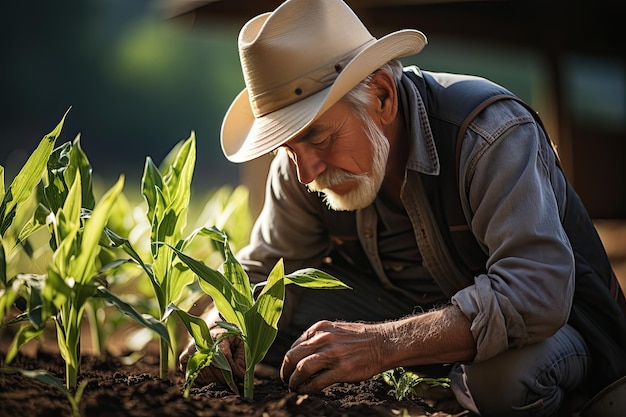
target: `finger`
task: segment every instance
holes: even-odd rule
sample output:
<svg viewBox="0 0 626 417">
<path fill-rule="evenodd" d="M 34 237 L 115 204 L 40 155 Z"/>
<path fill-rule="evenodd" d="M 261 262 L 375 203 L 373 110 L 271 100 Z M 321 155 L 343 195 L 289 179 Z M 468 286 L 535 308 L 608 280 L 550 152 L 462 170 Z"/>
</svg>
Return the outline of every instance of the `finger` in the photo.
<svg viewBox="0 0 626 417">
<path fill-rule="evenodd" d="M 225 385 L 224 379 L 220 370 L 210 366 L 202 369 L 197 376 L 195 381 L 195 385 L 200 386 L 207 385 L 211 383 L 219 383 Z"/>
<path fill-rule="evenodd" d="M 245 374 L 246 365 L 245 360 L 245 349 L 243 343 L 240 339 L 232 337 L 234 338 L 228 338 L 220 343 L 220 347 L 231 368 L 231 371 L 236 379 L 243 379 Z"/>
<path fill-rule="evenodd" d="M 207 368 L 205 368 L 207 371 L 206 375 L 209 379 L 212 382 L 216 382 L 222 385 L 227 385 L 225 378 L 221 369 L 211 366 Z"/>
<path fill-rule="evenodd" d="M 234 349 L 232 353 L 233 361 L 235 368 L 234 372 L 241 378 L 243 379 L 246 369 L 245 348 L 244 344 L 242 340 L 237 338 L 235 343 L 233 345 Z"/>
<path fill-rule="evenodd" d="M 292 349 L 314 338 L 318 334 L 325 331 L 328 326 L 330 322 L 324 321 L 320 321 L 311 326 L 311 327 L 302 333 L 293 343 L 291 347 Z"/>
<path fill-rule="evenodd" d="M 323 370 L 313 375 L 307 380 L 302 383 L 294 390 L 300 394 L 313 394 L 319 392 L 325 388 L 336 383 L 341 381 L 337 377 L 337 373 L 331 370 Z"/>
<path fill-rule="evenodd" d="M 294 371 L 291 374 L 288 380 L 289 389 L 300 392 L 300 388 L 303 384 L 307 383 L 318 374 L 324 371 L 326 367 L 325 361 L 317 354 L 312 354 L 301 359 L 297 364 Z"/>
<path fill-rule="evenodd" d="M 294 342 L 289 350 L 285 355 L 280 369 L 280 376 L 283 382 L 288 382 L 300 361 L 301 360 L 315 351 L 311 348 L 310 339 L 313 335 L 308 329 Z"/>
</svg>

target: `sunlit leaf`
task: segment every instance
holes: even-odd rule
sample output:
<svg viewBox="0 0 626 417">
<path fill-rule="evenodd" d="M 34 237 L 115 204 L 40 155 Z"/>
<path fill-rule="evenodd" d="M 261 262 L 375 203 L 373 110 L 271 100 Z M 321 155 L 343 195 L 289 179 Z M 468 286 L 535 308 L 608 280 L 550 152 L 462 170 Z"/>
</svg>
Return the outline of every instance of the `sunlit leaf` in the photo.
<svg viewBox="0 0 626 417">
<path fill-rule="evenodd" d="M 180 309 L 174 304 L 170 304 L 167 308 L 163 318 L 169 316 L 173 312 L 175 312 L 183 323 L 194 340 L 198 351 L 208 353 L 208 351 L 212 350 L 214 346 L 213 340 L 206 322 L 201 318 L 188 313 Z"/>
<path fill-rule="evenodd" d="M 150 222 L 152 222 L 155 214 L 155 210 L 157 202 L 157 190 L 162 190 L 164 186 L 162 175 L 150 157 L 146 158 L 142 180 L 142 193 L 147 204 L 148 209 L 146 216 Z"/>
<path fill-rule="evenodd" d="M 247 310 L 248 301 L 246 297 L 235 290 L 232 284 L 219 272 L 209 267 L 201 261 L 196 260 L 173 248 L 181 260 L 197 275 L 200 280 L 199 282 L 204 291 L 211 296 L 218 309 L 226 321 L 238 324 L 243 327 L 243 312 Z"/>
<path fill-rule="evenodd" d="M 93 275 L 96 271 L 95 264 L 95 259 L 100 250 L 99 241 L 101 235 L 107 222 L 111 208 L 122 189 L 124 184 L 124 178 L 122 175 L 113 187 L 107 192 L 96 206 L 91 216 L 85 223 L 80 252 L 71 268 L 71 274 L 79 283 L 86 283 Z"/>
<path fill-rule="evenodd" d="M 285 276 L 286 285 L 292 283 L 306 288 L 323 289 L 351 289 L 350 287 L 326 272 L 313 268 L 305 268 L 296 271 Z"/>
<path fill-rule="evenodd" d="M 274 341 L 278 331 L 277 324 L 282 312 L 285 293 L 284 280 L 284 269 L 281 261 L 273 269 L 268 278 L 268 282 L 257 299 L 253 307 L 247 312 L 245 317 L 248 331 L 250 332 L 247 336 L 246 340 L 250 350 L 249 357 L 252 364 L 258 363 L 262 360 Z"/>
<path fill-rule="evenodd" d="M 2 202 L 0 206 L 0 234 L 4 234 L 12 222 L 15 215 L 16 207 L 28 199 L 37 185 L 41 180 L 46 168 L 46 164 L 53 149 L 57 138 L 60 134 L 69 109 L 68 109 L 54 130 L 45 136 L 28 159 L 4 194 Z"/>
<path fill-rule="evenodd" d="M 3 289 L 7 287 L 7 263 L 3 240 L 2 236 L 0 234 L 0 289 Z"/>
</svg>

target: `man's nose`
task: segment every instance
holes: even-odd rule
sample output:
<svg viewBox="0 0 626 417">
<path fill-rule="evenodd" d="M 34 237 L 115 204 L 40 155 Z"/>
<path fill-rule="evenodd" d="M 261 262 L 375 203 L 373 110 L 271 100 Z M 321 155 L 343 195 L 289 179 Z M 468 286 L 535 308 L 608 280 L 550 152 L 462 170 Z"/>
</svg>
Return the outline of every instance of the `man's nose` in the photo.
<svg viewBox="0 0 626 417">
<path fill-rule="evenodd" d="M 311 183 L 320 174 L 326 169 L 326 165 L 313 150 L 308 152 L 301 152 L 297 154 L 297 158 L 295 162 L 297 170 L 298 178 L 299 182 L 303 184 Z"/>
</svg>

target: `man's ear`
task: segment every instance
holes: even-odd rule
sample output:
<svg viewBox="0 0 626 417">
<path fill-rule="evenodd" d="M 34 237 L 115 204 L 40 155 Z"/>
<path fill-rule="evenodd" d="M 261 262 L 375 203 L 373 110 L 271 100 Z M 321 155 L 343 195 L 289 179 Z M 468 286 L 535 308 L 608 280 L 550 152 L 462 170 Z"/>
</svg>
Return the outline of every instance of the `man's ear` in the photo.
<svg viewBox="0 0 626 417">
<path fill-rule="evenodd" d="M 373 95 L 374 103 L 373 110 L 383 124 L 389 124 L 393 122 L 398 112 L 398 97 L 395 83 L 393 77 L 388 71 L 382 70 L 378 70 L 373 74 L 369 83 L 370 89 Z"/>
</svg>

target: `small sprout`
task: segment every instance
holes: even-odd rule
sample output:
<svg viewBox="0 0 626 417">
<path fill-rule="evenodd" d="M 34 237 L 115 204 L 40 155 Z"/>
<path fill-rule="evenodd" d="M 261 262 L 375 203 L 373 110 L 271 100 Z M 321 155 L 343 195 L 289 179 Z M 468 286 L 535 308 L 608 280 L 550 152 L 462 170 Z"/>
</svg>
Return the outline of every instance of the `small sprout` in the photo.
<svg viewBox="0 0 626 417">
<path fill-rule="evenodd" d="M 449 378 L 439 378 L 421 377 L 418 375 L 401 367 L 397 368 L 391 369 L 375 376 L 374 379 L 381 379 L 393 388 L 387 392 L 397 400 L 413 399 L 418 396 L 414 388 L 421 383 L 425 383 L 431 387 L 437 387 L 450 388 L 450 382 Z"/>
</svg>

